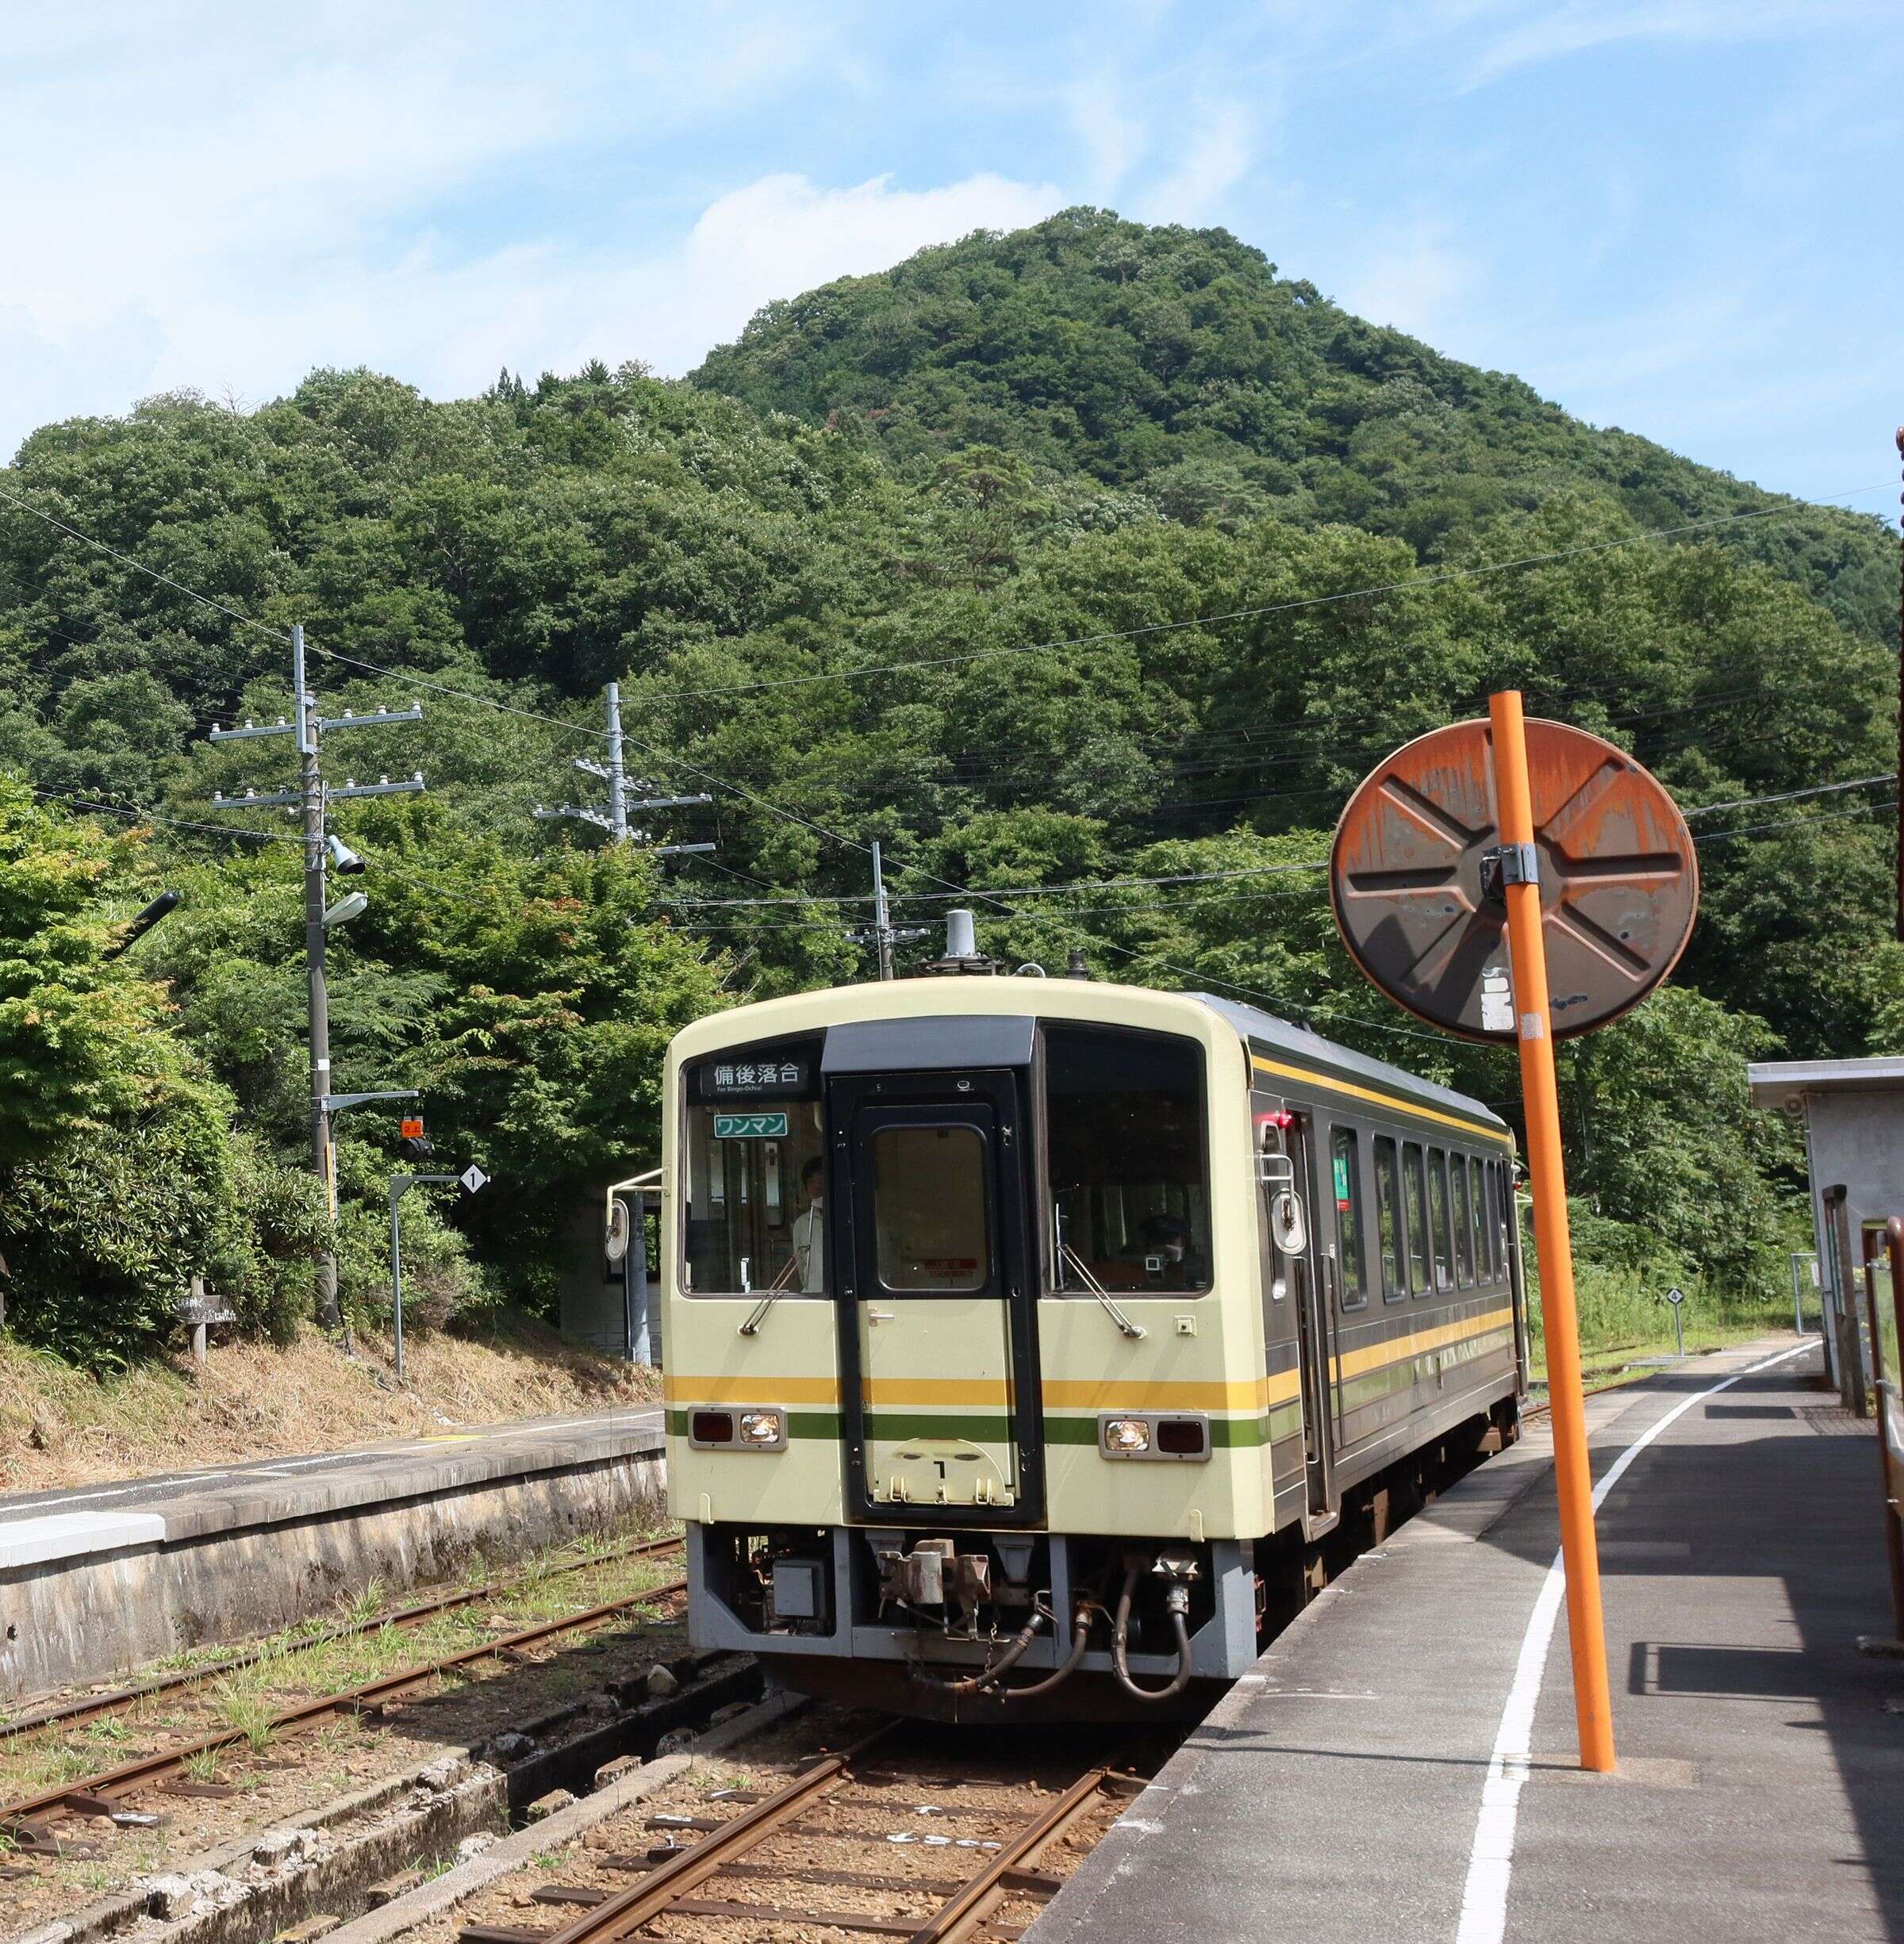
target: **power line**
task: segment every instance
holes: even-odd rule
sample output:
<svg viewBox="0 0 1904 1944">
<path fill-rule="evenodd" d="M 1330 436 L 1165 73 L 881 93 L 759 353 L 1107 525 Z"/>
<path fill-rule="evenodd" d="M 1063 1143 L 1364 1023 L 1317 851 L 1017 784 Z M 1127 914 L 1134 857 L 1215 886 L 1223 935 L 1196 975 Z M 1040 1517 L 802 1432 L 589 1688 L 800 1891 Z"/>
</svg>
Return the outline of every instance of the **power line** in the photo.
<svg viewBox="0 0 1904 1944">
<path fill-rule="evenodd" d="M 90 812 L 110 815 L 144 823 L 155 823 L 227 836 L 244 837 L 274 842 L 299 843 L 302 840 L 287 833 L 266 832 L 241 826 L 230 826 L 180 819 L 143 809 L 132 808 L 83 797 L 75 793 L 27 784 L 33 795 L 71 803 L 76 807 Z"/>
<path fill-rule="evenodd" d="M 1768 508 L 1706 519 L 1502 562 L 1486 563 L 1350 590 L 1234 610 L 1223 613 L 1003 648 L 751 682 L 662 691 L 651 700 L 674 701 L 785 688 L 1067 650 L 1193 629 L 1226 626 L 1243 621 L 1463 581 L 1755 520 L 1797 517 L 1814 509 L 1806 504 Z M 1889 481 L 1829 496 L 1837 500 L 1889 489 Z"/>
<path fill-rule="evenodd" d="M 24 500 L 5 488 L 0 486 L 0 498 L 71 538 L 100 551 L 198 603 L 222 613 L 244 626 L 278 635 L 283 632 L 246 615 L 218 600 L 182 583 Z"/>
<path fill-rule="evenodd" d="M 309 652 L 359 669 L 524 719 L 540 723 L 567 733 L 601 741 L 605 731 L 501 703 L 466 690 L 451 688 L 405 669 L 374 663 L 312 643 Z"/>
<path fill-rule="evenodd" d="M 1863 788 L 1897 782 L 1898 779 L 1894 773 L 1812 787 L 1766 796 L 1738 799 L 1683 811 L 1682 814 L 1689 819 L 1721 811 L 1837 793 Z"/>
<path fill-rule="evenodd" d="M 68 537 L 109 556 L 139 573 L 247 627 L 282 639 L 287 631 L 255 619 L 225 603 L 182 582 L 18 497 L 4 487 L 0 487 L 0 498 Z M 541 722 L 568 733 L 599 738 L 603 733 L 434 682 L 421 676 L 397 671 L 312 644 L 309 651 L 370 672 L 388 675 L 432 691 L 524 719 Z"/>
<path fill-rule="evenodd" d="M 1829 811 L 1776 820 L 1771 822 L 1726 831 L 1710 833 L 1694 839 L 1695 845 L 1723 843 L 1741 837 L 1831 821 L 1847 820 L 1896 811 L 1898 803 L 1895 799 L 1840 811 Z"/>
</svg>

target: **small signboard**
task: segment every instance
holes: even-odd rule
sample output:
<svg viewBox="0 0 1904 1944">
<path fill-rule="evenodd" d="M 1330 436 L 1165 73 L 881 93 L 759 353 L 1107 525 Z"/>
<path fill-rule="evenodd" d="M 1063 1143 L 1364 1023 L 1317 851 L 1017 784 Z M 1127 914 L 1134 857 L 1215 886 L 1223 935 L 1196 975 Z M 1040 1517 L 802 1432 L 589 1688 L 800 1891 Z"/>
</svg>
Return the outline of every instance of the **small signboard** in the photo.
<svg viewBox="0 0 1904 1944">
<path fill-rule="evenodd" d="M 716 1114 L 714 1117 L 714 1133 L 716 1139 L 758 1139 L 786 1137 L 789 1129 L 789 1118 L 785 1111 L 739 1114 Z"/>
<path fill-rule="evenodd" d="M 474 1194 L 481 1189 L 489 1179 L 477 1165 L 471 1163 L 458 1178 L 466 1191 Z"/>
</svg>

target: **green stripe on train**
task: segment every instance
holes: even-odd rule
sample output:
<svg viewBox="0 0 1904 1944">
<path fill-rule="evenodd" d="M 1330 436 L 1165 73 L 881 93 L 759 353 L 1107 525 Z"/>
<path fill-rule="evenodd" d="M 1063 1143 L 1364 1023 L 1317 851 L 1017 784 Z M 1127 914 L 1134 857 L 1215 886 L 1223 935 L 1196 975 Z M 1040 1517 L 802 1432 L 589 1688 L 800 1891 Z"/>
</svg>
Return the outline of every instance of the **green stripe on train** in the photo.
<svg viewBox="0 0 1904 1944">
<path fill-rule="evenodd" d="M 1011 1421 L 1001 1416 L 873 1412 L 867 1417 L 869 1435 L 888 1442 L 908 1438 L 962 1440 L 976 1443 L 1008 1444 L 1013 1435 Z M 1209 1418 L 1212 1449 L 1247 1449 L 1291 1435 L 1300 1428 L 1300 1408 L 1294 1402 L 1276 1407 L 1266 1418 Z M 1045 1442 L 1049 1445 L 1096 1446 L 1098 1416 L 1046 1416 L 1042 1422 Z M 788 1413 L 789 1439 L 840 1440 L 843 1420 L 839 1413 L 797 1411 Z M 690 1407 L 668 1409 L 666 1427 L 671 1436 L 686 1437 Z"/>
</svg>

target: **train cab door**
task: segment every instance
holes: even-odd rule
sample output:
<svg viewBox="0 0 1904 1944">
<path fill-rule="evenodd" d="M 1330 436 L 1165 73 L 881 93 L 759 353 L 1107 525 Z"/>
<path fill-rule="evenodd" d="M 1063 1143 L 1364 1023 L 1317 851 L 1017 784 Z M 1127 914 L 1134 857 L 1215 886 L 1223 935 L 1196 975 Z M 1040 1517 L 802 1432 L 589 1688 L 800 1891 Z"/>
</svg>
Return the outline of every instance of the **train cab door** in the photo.
<svg viewBox="0 0 1904 1944">
<path fill-rule="evenodd" d="M 1028 1144 L 1012 1073 L 974 1071 L 836 1079 L 828 1087 L 833 1177 L 828 1201 L 842 1213 L 831 1242 L 839 1311 L 842 1424 L 851 1516 L 884 1523 L 1008 1525 L 1038 1520 L 1044 1512 L 1040 1406 L 1023 1168 Z"/>
<path fill-rule="evenodd" d="M 1274 1275 L 1284 1279 L 1296 1320 L 1309 1527 L 1311 1535 L 1333 1526 L 1339 1515 L 1333 1478 L 1334 1425 L 1330 1377 L 1332 1354 L 1330 1308 L 1319 1260 L 1318 1213 L 1311 1125 L 1308 1116 L 1297 1112 L 1281 1134 L 1280 1154 L 1266 1143 L 1261 1164 Z"/>
</svg>

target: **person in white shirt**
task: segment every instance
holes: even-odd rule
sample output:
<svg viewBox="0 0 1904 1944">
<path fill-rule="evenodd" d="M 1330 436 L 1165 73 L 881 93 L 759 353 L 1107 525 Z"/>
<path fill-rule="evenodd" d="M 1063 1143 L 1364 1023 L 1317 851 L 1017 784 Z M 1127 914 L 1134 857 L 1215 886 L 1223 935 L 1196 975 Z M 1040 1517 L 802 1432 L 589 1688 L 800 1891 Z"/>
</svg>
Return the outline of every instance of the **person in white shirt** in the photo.
<svg viewBox="0 0 1904 1944">
<path fill-rule="evenodd" d="M 823 1186 L 824 1164 L 820 1156 L 810 1158 L 802 1168 L 800 1179 L 802 1192 L 808 1197 L 808 1208 L 793 1223 L 792 1242 L 799 1274 L 799 1286 L 804 1293 L 823 1292 L 825 1261 Z"/>
</svg>

